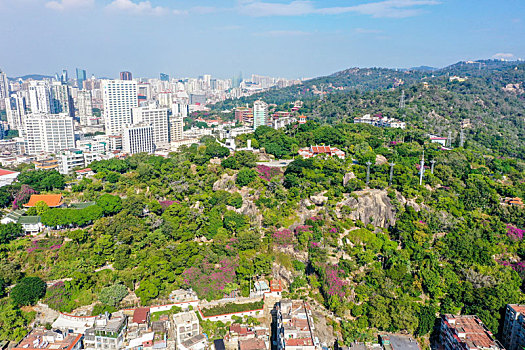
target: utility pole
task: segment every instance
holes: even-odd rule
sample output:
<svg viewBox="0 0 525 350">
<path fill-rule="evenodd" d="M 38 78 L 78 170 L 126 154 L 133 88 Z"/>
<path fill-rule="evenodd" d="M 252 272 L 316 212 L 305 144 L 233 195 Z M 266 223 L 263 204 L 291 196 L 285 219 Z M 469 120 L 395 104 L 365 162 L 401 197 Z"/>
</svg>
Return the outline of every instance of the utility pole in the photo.
<svg viewBox="0 0 525 350">
<path fill-rule="evenodd" d="M 423 182 L 424 168 L 425 161 L 424 160 L 424 150 L 423 153 L 420 165 L 420 178 L 419 185 L 421 186 Z"/>
<path fill-rule="evenodd" d="M 396 164 L 392 162 L 391 164 L 390 162 L 390 173 L 389 186 L 391 186 L 393 181 L 393 177 L 394 167 Z"/>
<path fill-rule="evenodd" d="M 402 90 L 402 94 L 400 99 L 399 108 L 400 109 L 404 109 L 406 107 L 405 98 L 405 94 L 404 90 Z"/>
<path fill-rule="evenodd" d="M 436 162 L 434 159 L 430 161 L 431 165 L 431 174 L 434 174 L 434 167 Z"/>
<path fill-rule="evenodd" d="M 452 133 L 450 130 L 448 133 L 448 140 L 447 138 L 448 147 L 451 148 L 452 142 Z"/>
<path fill-rule="evenodd" d="M 366 162 L 367 168 L 366 184 L 367 188 L 369 186 L 370 178 L 370 166 L 373 164 L 369 161 Z"/>
</svg>

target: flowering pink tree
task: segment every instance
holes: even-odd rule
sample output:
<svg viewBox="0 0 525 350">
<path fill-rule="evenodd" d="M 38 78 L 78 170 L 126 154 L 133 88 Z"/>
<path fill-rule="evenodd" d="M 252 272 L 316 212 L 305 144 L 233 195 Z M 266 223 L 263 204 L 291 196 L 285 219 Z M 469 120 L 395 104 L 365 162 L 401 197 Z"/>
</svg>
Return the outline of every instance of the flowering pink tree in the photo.
<svg viewBox="0 0 525 350">
<path fill-rule="evenodd" d="M 277 245 L 284 246 L 288 246 L 292 244 L 293 238 L 293 234 L 291 230 L 287 229 L 281 229 L 283 230 L 276 231 L 272 234 L 273 240 Z"/>
<path fill-rule="evenodd" d="M 256 170 L 259 175 L 260 178 L 264 180 L 269 181 L 274 177 L 280 174 L 281 173 L 279 169 L 277 168 L 271 167 L 264 165 L 257 165 Z"/>
<path fill-rule="evenodd" d="M 342 299 L 345 295 L 345 286 L 346 284 L 340 276 L 343 274 L 343 271 L 336 265 L 326 267 L 326 278 L 327 288 L 326 292 L 331 296 L 337 296 Z"/>
<path fill-rule="evenodd" d="M 186 284 L 195 290 L 199 297 L 204 297 L 209 300 L 219 298 L 223 296 L 226 286 L 234 281 L 237 264 L 233 261 L 229 259 L 223 259 L 216 265 L 205 261 L 198 267 L 192 267 L 184 271 L 183 275 L 184 281 Z"/>
<path fill-rule="evenodd" d="M 522 240 L 525 233 L 525 230 L 523 229 L 519 229 L 509 224 L 507 224 L 507 236 L 511 239 L 516 241 L 518 240 Z"/>
<path fill-rule="evenodd" d="M 38 193 L 29 186 L 24 184 L 25 185 L 22 185 L 20 190 L 15 194 L 13 204 L 13 209 L 17 209 L 22 208 L 23 204 L 27 203 L 32 194 Z"/>
</svg>

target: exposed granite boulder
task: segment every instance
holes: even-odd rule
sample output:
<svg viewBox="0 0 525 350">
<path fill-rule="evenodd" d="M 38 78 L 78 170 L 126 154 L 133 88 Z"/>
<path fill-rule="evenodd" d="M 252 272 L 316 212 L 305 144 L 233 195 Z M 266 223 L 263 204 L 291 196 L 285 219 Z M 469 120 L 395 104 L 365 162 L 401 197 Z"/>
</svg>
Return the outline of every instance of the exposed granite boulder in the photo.
<svg viewBox="0 0 525 350">
<path fill-rule="evenodd" d="M 233 190 L 235 187 L 236 175 L 231 176 L 225 173 L 226 174 L 223 174 L 221 178 L 214 183 L 213 188 L 214 191 L 222 190 L 229 191 Z"/>
<path fill-rule="evenodd" d="M 343 179 L 343 186 L 346 186 L 349 182 L 351 179 L 355 179 L 356 177 L 354 173 L 352 172 L 348 172 L 350 173 L 346 173 Z"/>
<path fill-rule="evenodd" d="M 344 206 L 349 206 L 352 210 L 349 216 L 352 220 L 360 220 L 365 224 L 373 223 L 376 226 L 385 227 L 394 226 L 396 219 L 396 208 L 392 203 L 385 190 L 372 189 L 372 190 L 357 191 L 353 194 L 357 195 L 357 199 L 353 197 L 348 196 L 348 198 L 338 203 L 336 208 L 340 209 Z M 340 216 L 344 215 L 339 211 Z"/>
<path fill-rule="evenodd" d="M 321 206 L 325 204 L 328 200 L 328 197 L 327 197 L 323 195 L 318 195 L 314 196 L 310 196 L 310 199 L 312 203 L 318 206 Z"/>
<path fill-rule="evenodd" d="M 388 162 L 387 158 L 381 155 L 376 155 L 375 165 L 382 165 L 387 163 Z"/>
</svg>

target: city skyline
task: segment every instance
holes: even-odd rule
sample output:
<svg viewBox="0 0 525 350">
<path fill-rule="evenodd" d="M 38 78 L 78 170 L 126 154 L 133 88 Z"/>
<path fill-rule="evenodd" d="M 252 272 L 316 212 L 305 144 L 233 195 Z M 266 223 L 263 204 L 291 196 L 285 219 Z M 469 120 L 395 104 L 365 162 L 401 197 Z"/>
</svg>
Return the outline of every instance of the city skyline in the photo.
<svg viewBox="0 0 525 350">
<path fill-rule="evenodd" d="M 208 0 L 193 1 L 188 5 L 180 1 L 94 0 L 24 0 L 16 1 L 0 0 L 0 43 L 9 49 L 0 51 L 0 66 L 11 77 L 33 74 L 51 75 L 66 68 L 72 76 L 76 67 L 86 69 L 89 76 L 117 78 L 120 71 L 129 71 L 138 77 L 158 77 L 161 72 L 176 77 L 197 76 L 206 73 L 222 78 L 230 78 L 239 72 L 289 78 L 308 78 L 332 73 L 350 67 L 372 67 L 407 68 L 423 65 L 442 67 L 462 60 L 492 58 L 516 59 L 525 56 L 525 44 L 515 39 L 525 35 L 525 25 L 522 19 L 525 9 L 525 4 L 515 0 L 502 2 L 468 0 L 460 3 L 443 0 L 392 0 L 358 1 L 339 0 L 315 1 L 226 0 L 219 3 Z"/>
</svg>

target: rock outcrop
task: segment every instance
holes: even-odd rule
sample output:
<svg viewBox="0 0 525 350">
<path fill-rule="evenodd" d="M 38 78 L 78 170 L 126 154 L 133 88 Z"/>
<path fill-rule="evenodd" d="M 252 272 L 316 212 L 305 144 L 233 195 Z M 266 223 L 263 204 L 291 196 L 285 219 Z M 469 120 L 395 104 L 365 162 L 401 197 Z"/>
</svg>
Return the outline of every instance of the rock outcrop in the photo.
<svg viewBox="0 0 525 350">
<path fill-rule="evenodd" d="M 232 191 L 235 187 L 236 175 L 231 176 L 225 173 L 226 174 L 223 174 L 221 178 L 214 183 L 213 187 L 213 191 L 223 190 L 228 191 Z"/>
<path fill-rule="evenodd" d="M 349 182 L 351 179 L 355 179 L 356 177 L 356 176 L 353 172 L 349 172 L 344 175 L 343 182 L 343 186 L 346 186 Z"/>
</svg>

